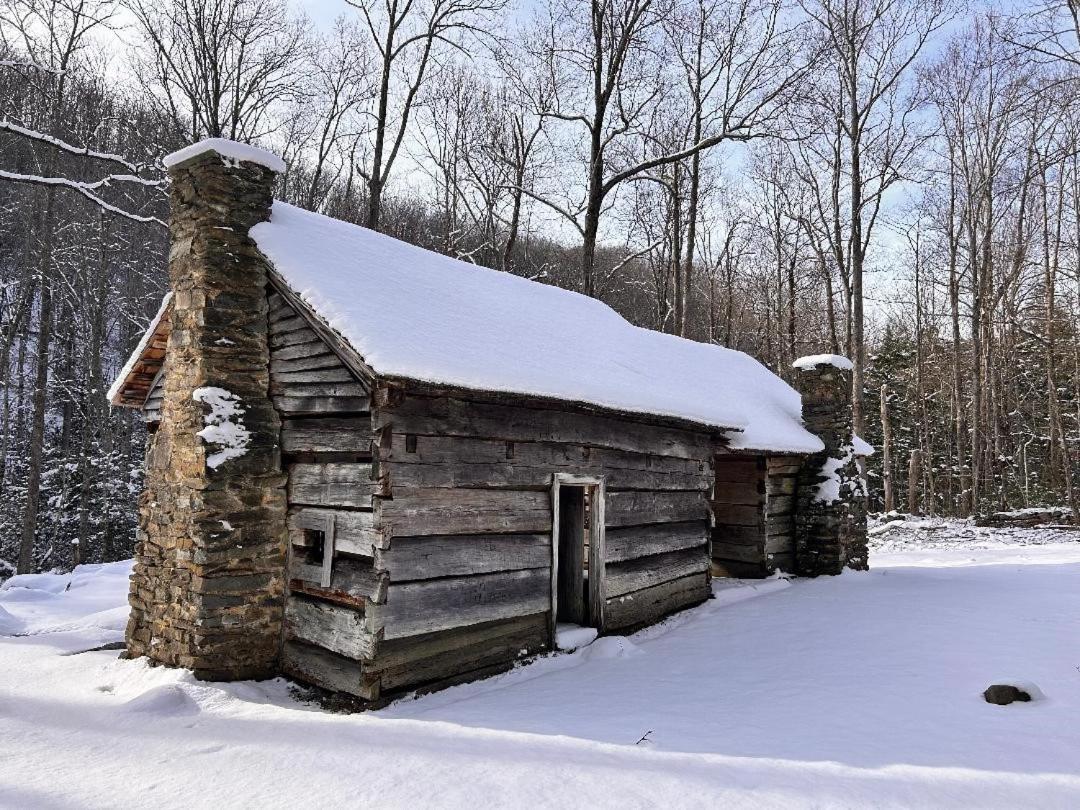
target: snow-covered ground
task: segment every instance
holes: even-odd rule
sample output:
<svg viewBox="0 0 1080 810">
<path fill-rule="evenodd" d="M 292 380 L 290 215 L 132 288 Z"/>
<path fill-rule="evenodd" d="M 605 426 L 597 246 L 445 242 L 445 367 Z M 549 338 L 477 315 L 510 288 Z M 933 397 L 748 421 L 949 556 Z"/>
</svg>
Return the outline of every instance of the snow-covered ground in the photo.
<svg viewBox="0 0 1080 810">
<path fill-rule="evenodd" d="M 574 653 L 548 657 L 499 677 L 359 715 L 330 714 L 294 699 L 286 682 L 211 684 L 195 682 L 185 673 L 117 659 L 116 651 L 80 652 L 122 638 L 127 565 L 85 566 L 68 576 L 15 577 L 0 588 L 0 807 L 9 808 L 453 807 L 917 807 L 1080 808 L 1080 532 L 981 530 L 952 524 L 894 526 L 873 536 L 872 572 L 811 581 L 717 582 L 717 599 L 634 636 L 602 638 Z M 989 684 L 1014 679 L 1037 683 L 1046 699 L 1004 707 L 986 704 L 979 693 Z"/>
</svg>

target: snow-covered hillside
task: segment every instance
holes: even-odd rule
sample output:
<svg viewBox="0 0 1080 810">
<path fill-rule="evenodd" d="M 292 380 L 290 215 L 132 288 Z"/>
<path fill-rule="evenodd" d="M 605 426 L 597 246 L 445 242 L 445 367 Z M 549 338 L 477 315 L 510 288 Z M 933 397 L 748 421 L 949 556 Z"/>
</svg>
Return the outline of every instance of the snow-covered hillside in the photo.
<svg viewBox="0 0 1080 810">
<path fill-rule="evenodd" d="M 359 715 L 334 715 L 294 699 L 286 682 L 201 684 L 182 672 L 150 668 L 140 661 L 119 661 L 116 651 L 79 652 L 122 639 L 127 564 L 82 567 L 71 576 L 13 577 L 0 590 L 0 806 L 14 808 L 152 806 L 165 808 L 282 807 L 668 807 L 1080 807 L 1080 541 L 1076 531 L 1051 538 L 941 523 L 936 530 L 898 525 L 874 536 L 873 572 L 809 581 L 717 582 L 717 599 L 635 636 L 604 638 L 573 654 L 546 658 L 503 676 Z M 979 694 L 988 684 L 1012 678 L 1036 683 L 1046 700 L 1003 707 L 987 705 Z"/>
</svg>

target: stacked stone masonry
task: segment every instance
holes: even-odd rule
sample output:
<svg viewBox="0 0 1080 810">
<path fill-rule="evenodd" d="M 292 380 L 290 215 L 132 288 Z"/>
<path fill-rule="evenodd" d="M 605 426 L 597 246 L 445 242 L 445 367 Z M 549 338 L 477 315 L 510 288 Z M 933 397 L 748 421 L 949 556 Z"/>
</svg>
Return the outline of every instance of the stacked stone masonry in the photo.
<svg viewBox="0 0 1080 810">
<path fill-rule="evenodd" d="M 269 372 L 267 338 L 266 263 L 247 233 L 254 224 L 269 218 L 274 173 L 253 163 L 227 162 L 214 153 L 206 153 L 172 168 L 169 274 L 174 298 L 165 372 L 161 424 L 151 436 L 130 598 L 132 610 L 127 635 L 128 655 L 149 657 L 154 662 L 188 668 L 204 679 L 230 679 L 269 676 L 276 671 L 281 632 L 285 555 L 285 481 L 279 455 L 280 418 L 268 398 Z M 192 397 L 202 387 L 224 388 L 242 405 L 242 425 L 250 433 L 244 453 L 211 469 L 206 460 L 218 448 L 199 437 L 209 408 Z"/>
</svg>

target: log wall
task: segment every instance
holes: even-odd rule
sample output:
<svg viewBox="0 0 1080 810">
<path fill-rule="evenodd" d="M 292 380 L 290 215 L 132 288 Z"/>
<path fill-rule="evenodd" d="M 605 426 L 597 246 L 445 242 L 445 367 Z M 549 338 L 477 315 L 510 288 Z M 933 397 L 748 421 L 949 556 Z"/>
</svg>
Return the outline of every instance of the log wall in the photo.
<svg viewBox="0 0 1080 810">
<path fill-rule="evenodd" d="M 365 680 L 380 691 L 437 684 L 484 675 L 549 646 L 552 563 L 552 483 L 555 472 L 606 478 L 605 632 L 621 631 L 648 624 L 675 610 L 698 603 L 708 596 L 709 491 L 712 484 L 712 442 L 708 435 L 590 413 L 445 392 L 387 387 L 374 392 L 374 524 L 388 540 L 376 553 L 375 567 L 389 578 L 385 602 L 368 607 L 369 630 L 381 639 L 376 657 L 365 669 Z"/>
<path fill-rule="evenodd" d="M 777 570 L 794 571 L 794 525 L 797 478 L 801 462 L 799 457 L 770 455 L 746 456 L 721 454 L 715 461 L 716 477 L 713 498 L 714 525 L 712 539 L 712 571 L 715 576 L 764 577 Z"/>
<path fill-rule="evenodd" d="M 270 291 L 270 394 L 282 418 L 281 448 L 288 479 L 289 570 L 281 660 L 282 670 L 296 679 L 363 698 L 379 696 L 364 683 L 364 665 L 375 657 L 379 639 L 368 627 L 369 606 L 385 599 L 388 577 L 375 568 L 376 549 L 383 541 L 375 526 L 372 499 L 376 486 L 372 475 L 370 385 L 346 366 L 333 347 L 314 330 L 311 322 L 277 292 Z M 320 544 L 332 543 L 328 574 L 324 580 Z"/>
</svg>

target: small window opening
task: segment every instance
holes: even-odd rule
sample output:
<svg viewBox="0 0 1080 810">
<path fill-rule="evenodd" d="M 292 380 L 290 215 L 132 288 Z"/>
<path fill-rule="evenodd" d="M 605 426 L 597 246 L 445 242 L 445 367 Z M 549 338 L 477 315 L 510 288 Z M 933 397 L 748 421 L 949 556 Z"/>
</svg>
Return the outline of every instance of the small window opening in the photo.
<svg viewBox="0 0 1080 810">
<path fill-rule="evenodd" d="M 325 531 L 320 530 L 304 529 L 305 549 L 305 562 L 310 565 L 323 566 L 326 537 Z"/>
<path fill-rule="evenodd" d="M 417 436 L 414 434 L 406 434 L 406 453 L 417 453 Z"/>
<path fill-rule="evenodd" d="M 508 441 L 506 444 L 505 458 L 509 459 L 513 459 L 515 456 L 515 447 L 514 442 Z"/>
</svg>

